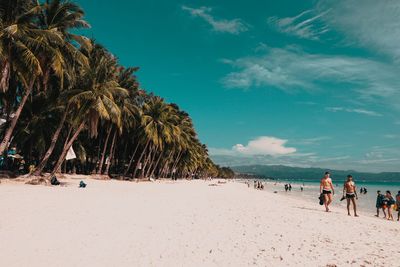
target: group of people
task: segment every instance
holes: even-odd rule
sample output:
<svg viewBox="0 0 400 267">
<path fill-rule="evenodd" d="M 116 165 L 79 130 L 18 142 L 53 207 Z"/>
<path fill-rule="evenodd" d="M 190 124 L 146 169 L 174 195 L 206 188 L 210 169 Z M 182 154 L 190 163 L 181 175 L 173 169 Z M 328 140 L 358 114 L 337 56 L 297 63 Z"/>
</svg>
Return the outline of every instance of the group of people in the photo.
<svg viewBox="0 0 400 267">
<path fill-rule="evenodd" d="M 392 210 L 393 209 L 398 212 L 397 217 L 397 221 L 399 221 L 400 219 L 400 191 L 398 191 L 398 194 L 394 197 L 396 198 L 393 197 L 391 191 L 387 190 L 385 194 L 382 194 L 380 190 L 378 190 L 377 193 L 376 205 L 377 211 L 376 217 L 379 217 L 379 212 L 381 208 L 384 215 L 384 219 L 385 218 L 389 220 L 394 220 Z"/>
<path fill-rule="evenodd" d="M 347 199 L 347 207 L 348 215 L 351 216 L 350 211 L 350 204 L 352 203 L 354 211 L 354 216 L 358 218 L 356 201 L 358 198 L 356 187 L 352 175 L 348 175 L 343 187 L 343 194 L 341 200 Z M 325 206 L 326 212 L 330 212 L 329 206 L 332 202 L 333 196 L 335 193 L 333 184 L 329 172 L 325 172 L 325 174 L 320 183 L 320 200 L 321 198 L 324 206 Z"/>
<path fill-rule="evenodd" d="M 361 187 L 360 190 L 360 194 L 367 194 L 367 189 L 365 187 Z"/>
<path fill-rule="evenodd" d="M 254 180 L 254 187 L 255 189 L 264 190 L 264 184 L 260 181 Z"/>
<path fill-rule="evenodd" d="M 379 210 L 382 209 L 385 218 L 389 220 L 393 220 L 393 216 L 392 211 L 394 208 L 398 213 L 397 219 L 399 222 L 400 216 L 400 190 L 394 199 L 390 191 L 386 191 L 386 194 L 384 195 L 379 191 L 377 191 L 377 199 L 376 204 L 377 212 L 376 216 L 379 217 Z M 354 183 L 352 175 L 348 175 L 343 187 L 343 194 L 341 200 L 346 199 L 347 203 L 347 207 L 348 215 L 351 216 L 350 209 L 351 203 L 354 211 L 354 216 L 358 218 L 356 201 L 358 198 L 355 182 Z M 326 212 L 330 212 L 329 207 L 332 202 L 335 191 L 329 172 L 325 172 L 324 176 L 320 182 L 320 197 L 325 207 Z M 361 188 L 360 193 L 365 194 L 368 192 L 365 188 Z"/>
<path fill-rule="evenodd" d="M 292 189 L 292 185 L 290 184 L 285 184 L 284 187 L 286 192 L 289 191 L 293 190 Z"/>
</svg>

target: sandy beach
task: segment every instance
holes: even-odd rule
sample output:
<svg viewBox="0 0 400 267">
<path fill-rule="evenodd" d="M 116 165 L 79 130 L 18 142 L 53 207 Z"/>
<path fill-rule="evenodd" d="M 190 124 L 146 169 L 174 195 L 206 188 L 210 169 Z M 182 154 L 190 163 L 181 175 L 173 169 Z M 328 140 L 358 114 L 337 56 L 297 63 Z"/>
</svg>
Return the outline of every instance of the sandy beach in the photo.
<svg viewBox="0 0 400 267">
<path fill-rule="evenodd" d="M 318 204 L 286 197 L 281 194 L 255 190 L 237 182 L 219 184 L 215 181 L 168 181 L 141 183 L 86 179 L 87 189 L 78 189 L 79 179 L 67 179 L 68 186 L 60 187 L 33 186 L 3 180 L 0 186 L 0 266 L 290 266 L 399 266 L 398 252 L 400 245 L 400 222 L 390 222 L 361 213 L 359 218 L 348 217 L 344 209 L 336 209 L 326 214 Z"/>
</svg>

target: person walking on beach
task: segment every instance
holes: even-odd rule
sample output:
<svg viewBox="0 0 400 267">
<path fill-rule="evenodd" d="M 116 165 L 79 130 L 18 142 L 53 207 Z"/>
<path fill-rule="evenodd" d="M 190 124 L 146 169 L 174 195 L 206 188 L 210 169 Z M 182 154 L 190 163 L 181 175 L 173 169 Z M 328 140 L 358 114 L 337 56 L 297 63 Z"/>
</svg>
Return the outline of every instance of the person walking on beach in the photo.
<svg viewBox="0 0 400 267">
<path fill-rule="evenodd" d="M 393 220 L 393 216 L 392 211 L 393 205 L 396 203 L 390 191 L 388 190 L 386 193 L 385 197 L 383 201 L 384 205 L 384 208 L 387 208 L 387 219 L 389 220 Z"/>
<path fill-rule="evenodd" d="M 325 174 L 321 181 L 319 188 L 320 194 L 322 194 L 324 197 L 324 203 L 326 212 L 329 212 L 329 206 L 332 202 L 332 198 L 335 193 L 335 189 L 333 187 L 332 180 L 330 176 L 331 175 L 329 172 L 325 172 Z"/>
<path fill-rule="evenodd" d="M 324 203 L 326 211 L 327 212 L 329 212 L 329 205 L 331 204 L 334 193 L 334 188 L 332 183 L 332 179 L 330 178 L 330 174 L 329 172 L 325 172 L 325 174 L 320 183 L 320 194 L 322 194 L 324 198 Z"/>
<path fill-rule="evenodd" d="M 399 221 L 400 219 L 400 191 L 398 191 L 398 194 L 396 196 L 396 211 L 398 212 L 398 216 L 397 221 Z"/>
<path fill-rule="evenodd" d="M 355 199 L 358 199 L 355 183 L 354 183 L 352 175 L 348 175 L 347 177 L 347 181 L 344 183 L 343 192 L 343 197 L 345 197 L 347 201 L 347 207 L 348 215 L 351 216 L 350 211 L 350 202 L 352 202 L 354 211 L 354 216 L 357 217 L 358 217 L 356 209 L 356 204 Z"/>
<path fill-rule="evenodd" d="M 385 219 L 386 218 L 386 214 L 385 210 L 383 206 L 383 201 L 385 197 L 381 192 L 379 189 L 377 192 L 376 206 L 377 212 L 378 213 L 374 216 L 379 217 L 379 211 L 381 208 L 384 214 Z"/>
</svg>

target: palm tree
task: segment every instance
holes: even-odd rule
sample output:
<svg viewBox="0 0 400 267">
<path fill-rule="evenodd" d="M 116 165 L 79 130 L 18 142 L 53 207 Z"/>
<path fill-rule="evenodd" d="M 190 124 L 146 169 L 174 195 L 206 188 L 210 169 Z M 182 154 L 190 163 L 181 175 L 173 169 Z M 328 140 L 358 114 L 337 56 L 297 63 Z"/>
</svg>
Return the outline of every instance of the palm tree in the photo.
<svg viewBox="0 0 400 267">
<path fill-rule="evenodd" d="M 75 118 L 72 125 L 76 129 L 75 133 L 67 143 L 62 152 L 51 174 L 52 177 L 59 169 L 68 151 L 86 124 L 90 137 L 96 137 L 98 133 L 98 127 L 100 119 L 110 121 L 114 123 L 119 130 L 122 127 L 121 122 L 121 111 L 115 100 L 115 96 L 128 96 L 127 90 L 120 87 L 116 80 L 115 74 L 116 64 L 116 59 L 102 47 L 94 43 L 88 50 L 84 51 L 89 60 L 89 65 L 84 67 L 79 71 L 82 75 L 78 78 L 77 85 L 80 89 L 76 89 L 76 94 L 70 99 L 70 103 L 75 111 Z"/>
<path fill-rule="evenodd" d="M 59 0 L 55 0 L 51 1 L 47 1 L 42 7 L 40 18 L 42 28 L 49 30 L 55 30 L 60 31 L 65 40 L 65 42 L 56 45 L 51 54 L 47 54 L 44 62 L 48 62 L 48 56 L 59 59 L 54 63 L 58 63 L 52 68 L 45 68 L 43 82 L 43 86 L 46 90 L 48 86 L 49 76 L 52 69 L 62 77 L 61 82 L 61 87 L 63 84 L 64 73 L 72 82 L 75 77 L 73 68 L 68 67 L 77 65 L 81 66 L 88 64 L 87 59 L 76 46 L 71 43 L 72 41 L 76 41 L 80 44 L 85 46 L 89 45 L 84 37 L 68 32 L 75 28 L 85 28 L 90 27 L 88 23 L 82 19 L 84 15 L 83 10 L 75 4 L 68 2 L 63 2 Z M 66 97 L 60 97 L 59 100 L 60 104 L 65 106 L 59 124 L 52 137 L 50 145 L 40 163 L 33 174 L 40 175 L 47 163 L 54 149 L 68 114 L 70 106 L 69 104 L 65 102 Z"/>
<path fill-rule="evenodd" d="M 142 176 L 145 172 L 145 168 L 150 160 L 150 155 L 155 153 L 158 150 L 162 151 L 165 144 L 172 142 L 173 136 L 179 130 L 175 126 L 177 118 L 176 114 L 171 106 L 166 104 L 162 98 L 158 97 L 151 97 L 149 101 L 143 105 L 143 110 L 142 123 L 143 131 L 146 136 L 147 141 L 145 147 L 142 152 L 138 160 L 133 176 L 135 177 L 140 164 L 142 164 L 143 157 L 147 152 L 147 157 L 146 157 L 142 167 Z M 148 152 L 147 150 L 150 144 L 150 149 Z"/>
<path fill-rule="evenodd" d="M 111 144 L 110 151 L 106 168 L 105 173 L 108 174 L 115 153 L 113 153 L 115 146 L 115 141 L 117 137 L 117 134 L 120 135 L 125 131 L 129 132 L 129 129 L 136 128 L 140 119 L 140 109 L 138 108 L 136 98 L 139 94 L 138 90 L 139 86 L 135 76 L 134 75 L 138 68 L 127 68 L 119 67 L 117 81 L 119 85 L 127 90 L 129 94 L 128 96 L 124 95 L 116 95 L 115 100 L 121 111 L 121 118 L 123 127 L 120 128 L 118 134 L 117 130 L 114 131 L 113 140 Z M 111 130 L 111 126 L 108 132 L 103 150 L 100 161 L 99 168 L 99 173 L 102 173 L 102 168 L 104 161 L 107 146 Z"/>
<path fill-rule="evenodd" d="M 15 91 L 19 91 L 23 89 L 22 97 L 7 129 L 0 145 L 0 155 L 2 155 L 7 148 L 18 119 L 34 85 L 36 77 L 42 74 L 42 72 L 34 45 L 41 39 L 40 33 L 37 28 L 32 22 L 37 11 L 37 7 L 30 1 L 27 0 L 23 1 L 1 1 L 0 4 L 0 66 L 1 70 L 0 91 L 4 92 L 9 90 L 10 85 L 18 87 Z M 42 46 L 46 45 L 44 41 Z"/>
</svg>

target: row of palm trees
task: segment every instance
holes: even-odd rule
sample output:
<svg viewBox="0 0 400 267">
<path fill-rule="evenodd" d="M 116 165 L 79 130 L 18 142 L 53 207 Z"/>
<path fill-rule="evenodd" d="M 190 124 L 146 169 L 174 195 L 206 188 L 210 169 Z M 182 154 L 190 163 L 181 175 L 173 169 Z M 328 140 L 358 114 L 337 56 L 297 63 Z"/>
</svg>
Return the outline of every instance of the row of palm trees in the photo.
<svg viewBox="0 0 400 267">
<path fill-rule="evenodd" d="M 148 177 L 218 176 L 221 169 L 210 160 L 206 146 L 199 141 L 190 117 L 176 105 L 167 103 L 160 97 L 147 93 L 141 89 L 135 75 L 138 68 L 126 68 L 118 64 L 117 58 L 96 42 L 76 33 L 77 29 L 90 27 L 84 19 L 84 12 L 77 4 L 68 1 L 51 0 L 41 3 L 37 0 L 0 0 L 0 105 L 2 118 L 5 122 L 0 127 L 0 155 L 6 155 L 10 146 L 16 146 L 28 165 L 33 164 L 35 168 L 31 174 L 38 175 L 49 172 L 51 177 L 58 172 L 76 172 L 86 174 L 96 173 L 129 178 Z M 66 161 L 66 156 L 72 150 L 76 152 L 77 159 Z"/>
</svg>

